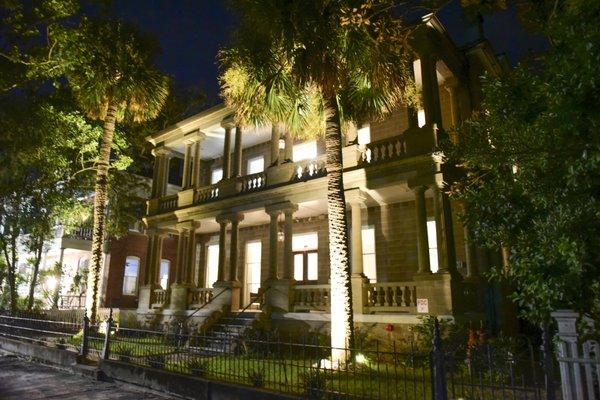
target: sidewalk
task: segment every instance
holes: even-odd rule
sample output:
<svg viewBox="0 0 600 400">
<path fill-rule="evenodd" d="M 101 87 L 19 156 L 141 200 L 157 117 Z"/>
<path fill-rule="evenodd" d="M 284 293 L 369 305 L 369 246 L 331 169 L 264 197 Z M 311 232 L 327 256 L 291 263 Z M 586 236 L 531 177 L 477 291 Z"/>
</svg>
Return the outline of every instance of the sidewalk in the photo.
<svg viewBox="0 0 600 400">
<path fill-rule="evenodd" d="M 153 400 L 171 400 L 182 399 L 179 397 L 159 394 L 136 387 L 119 383 L 113 383 L 96 381 L 44 365 L 34 363 L 12 356 L 0 353 L 0 400 L 19 400 L 23 399 L 32 400 L 43 399 L 104 400 L 132 400 L 136 399 Z"/>
</svg>

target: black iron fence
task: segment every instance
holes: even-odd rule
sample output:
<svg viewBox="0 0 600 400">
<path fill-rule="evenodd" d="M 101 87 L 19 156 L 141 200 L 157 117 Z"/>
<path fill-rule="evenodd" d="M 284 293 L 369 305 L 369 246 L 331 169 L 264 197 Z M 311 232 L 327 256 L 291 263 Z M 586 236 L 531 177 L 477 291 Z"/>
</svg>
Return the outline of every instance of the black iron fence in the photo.
<svg viewBox="0 0 600 400">
<path fill-rule="evenodd" d="M 338 349 L 347 361 L 342 365 L 329 362 L 332 350 L 323 338 L 314 335 L 282 337 L 251 330 L 244 333 L 218 332 L 184 332 L 183 328 L 167 331 L 126 328 L 116 326 L 111 318 L 92 327 L 85 318 L 79 323 L 53 321 L 37 316 L 16 316 L 0 315 L 0 336 L 64 348 L 71 351 L 77 351 L 90 358 L 110 360 L 209 379 L 241 384 L 318 399 L 408 399 L 412 400 L 481 399 L 555 399 L 559 389 L 552 368 L 554 361 L 549 347 L 523 343 L 517 345 L 477 341 L 459 347 L 442 338 L 437 323 L 433 326 L 431 349 L 424 349 L 395 342 L 359 341 L 355 348 Z"/>
</svg>

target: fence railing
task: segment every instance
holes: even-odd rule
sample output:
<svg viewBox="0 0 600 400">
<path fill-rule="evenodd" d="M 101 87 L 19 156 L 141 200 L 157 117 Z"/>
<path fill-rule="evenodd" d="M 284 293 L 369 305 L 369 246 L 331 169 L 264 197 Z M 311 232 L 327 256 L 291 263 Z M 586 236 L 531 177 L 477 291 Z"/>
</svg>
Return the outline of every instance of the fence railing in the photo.
<svg viewBox="0 0 600 400">
<path fill-rule="evenodd" d="M 167 289 L 154 289 L 152 292 L 151 304 L 152 308 L 161 308 L 168 304 L 170 293 L 171 292 Z"/>
<path fill-rule="evenodd" d="M 188 301 L 189 307 L 193 309 L 201 307 L 211 301 L 213 297 L 213 288 L 190 288 L 188 294 Z"/>
<path fill-rule="evenodd" d="M 552 400 L 556 398 L 554 376 L 543 366 L 553 359 L 547 347 L 543 352 L 531 343 L 506 345 L 503 341 L 493 342 L 469 339 L 467 344 L 457 346 L 442 335 L 436 319 L 431 335 L 433 339 L 431 347 L 423 347 L 423 343 L 407 346 L 405 341 L 382 342 L 357 339 L 355 348 L 332 349 L 321 334 L 303 333 L 288 336 L 269 334 L 254 328 L 242 335 L 212 335 L 208 332 L 187 332 L 181 329 L 159 331 L 155 330 L 127 328 L 115 324 L 111 313 L 106 321 L 92 326 L 84 317 L 80 323 L 46 320 L 42 315 L 25 317 L 0 314 L 0 336 L 80 352 L 83 356 L 106 360 L 114 360 L 143 367 L 300 395 L 310 398 L 345 399 L 495 399 Z M 345 355 L 346 363 L 336 364 L 328 360 L 334 349 Z"/>
<path fill-rule="evenodd" d="M 159 211 L 168 211 L 176 209 L 178 204 L 178 195 L 170 195 L 172 196 L 163 197 L 159 199 L 158 208 Z"/>
<path fill-rule="evenodd" d="M 371 164 L 386 161 L 404 156 L 406 155 L 406 145 L 404 135 L 399 135 L 393 137 L 373 142 L 366 144 L 359 159 L 359 164 Z"/>
</svg>

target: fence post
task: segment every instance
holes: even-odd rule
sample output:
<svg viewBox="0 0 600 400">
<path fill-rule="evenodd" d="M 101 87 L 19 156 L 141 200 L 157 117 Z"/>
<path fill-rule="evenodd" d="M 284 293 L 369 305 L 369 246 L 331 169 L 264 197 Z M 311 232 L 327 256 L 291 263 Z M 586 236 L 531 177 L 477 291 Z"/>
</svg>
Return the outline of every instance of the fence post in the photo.
<svg viewBox="0 0 600 400">
<path fill-rule="evenodd" d="M 437 317 L 434 317 L 433 335 L 432 342 L 431 363 L 432 395 L 432 400 L 447 400 L 447 394 L 445 366 L 445 355 L 443 350 L 439 324 Z"/>
<path fill-rule="evenodd" d="M 556 400 L 556 397 L 553 366 L 553 358 L 552 345 L 550 331 L 550 327 L 548 322 L 544 322 L 542 326 L 542 340 L 543 362 L 544 374 L 545 378 L 546 400 Z"/>
<path fill-rule="evenodd" d="M 87 310 L 84 309 L 83 323 L 82 330 L 82 340 L 81 345 L 80 354 L 84 359 L 87 357 L 88 353 L 89 345 L 88 346 L 89 340 L 89 319 L 87 315 Z"/>
<path fill-rule="evenodd" d="M 184 324 L 183 322 L 179 322 L 178 327 L 178 333 L 177 331 L 178 339 L 178 347 L 182 347 L 183 345 L 184 326 Z"/>
<path fill-rule="evenodd" d="M 112 328 L 113 322 L 113 311 L 111 307 L 109 313 L 109 318 L 105 321 L 106 326 L 106 330 L 103 350 L 102 357 L 103 360 L 108 360 L 110 355 L 110 333 Z"/>
</svg>

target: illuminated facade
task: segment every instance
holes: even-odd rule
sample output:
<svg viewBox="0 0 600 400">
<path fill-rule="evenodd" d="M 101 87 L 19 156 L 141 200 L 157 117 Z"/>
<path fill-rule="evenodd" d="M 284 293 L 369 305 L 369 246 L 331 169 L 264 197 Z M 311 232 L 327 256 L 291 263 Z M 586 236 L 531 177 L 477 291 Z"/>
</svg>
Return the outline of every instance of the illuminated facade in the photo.
<svg viewBox="0 0 600 400">
<path fill-rule="evenodd" d="M 324 144 L 322 139 L 300 142 L 271 126 L 254 127 L 234 126 L 231 110 L 220 104 L 149 137 L 155 154 L 154 183 L 145 221 L 148 228 L 148 250 L 140 265 L 138 315 L 159 314 L 165 317 L 191 315 L 201 318 L 225 306 L 234 312 L 256 303 L 273 311 L 273 319 L 315 324 L 327 322 L 330 308 L 329 261 Z M 422 314 L 484 318 L 486 291 L 480 275 L 496 257 L 495 253 L 476 248 L 466 240 L 468 233 L 456 217 L 461 205 L 452 203 L 442 189 L 452 173 L 435 151 L 439 138 L 472 112 L 480 101 L 479 77 L 486 71 L 496 75 L 503 69 L 486 41 L 479 41 L 465 49 L 457 49 L 435 18 L 429 18 L 416 33 L 415 79 L 422 92 L 422 109 L 400 108 L 383 121 L 373 122 L 346 134 L 343 151 L 344 183 L 348 212 L 355 321 L 359 323 L 412 324 Z M 166 240 L 177 240 L 175 262 L 165 263 Z M 171 179 L 179 170 L 182 182 Z"/>
</svg>

